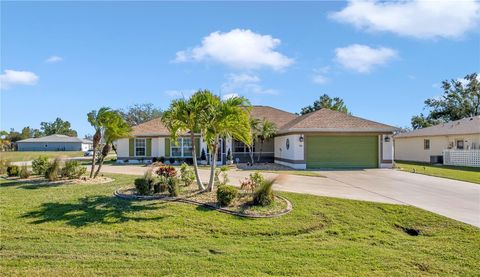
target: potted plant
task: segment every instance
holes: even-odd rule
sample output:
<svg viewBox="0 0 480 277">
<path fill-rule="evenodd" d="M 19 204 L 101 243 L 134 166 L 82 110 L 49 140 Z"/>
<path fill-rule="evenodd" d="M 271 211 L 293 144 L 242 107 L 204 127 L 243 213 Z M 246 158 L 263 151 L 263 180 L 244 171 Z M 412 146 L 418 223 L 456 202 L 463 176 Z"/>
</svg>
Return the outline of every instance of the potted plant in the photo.
<svg viewBox="0 0 480 277">
<path fill-rule="evenodd" d="M 233 163 L 233 156 L 232 156 L 230 148 L 229 148 L 227 152 L 226 160 L 227 158 L 226 164 L 228 165 L 232 165 Z"/>
<path fill-rule="evenodd" d="M 208 163 L 205 151 L 204 147 L 203 149 L 202 147 L 200 159 L 200 164 L 203 165 L 207 165 Z"/>
</svg>

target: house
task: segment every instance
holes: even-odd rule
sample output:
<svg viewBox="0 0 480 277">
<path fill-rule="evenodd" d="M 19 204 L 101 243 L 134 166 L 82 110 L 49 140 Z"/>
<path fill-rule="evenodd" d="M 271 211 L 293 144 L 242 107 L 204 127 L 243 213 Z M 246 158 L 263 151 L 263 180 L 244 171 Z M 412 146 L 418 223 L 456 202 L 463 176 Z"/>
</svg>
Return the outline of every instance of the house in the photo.
<svg viewBox="0 0 480 277">
<path fill-rule="evenodd" d="M 399 134 L 394 137 L 395 151 L 395 160 L 422 162 L 441 162 L 445 150 L 458 150 L 465 154 L 468 152 L 464 150 L 480 150 L 480 116 L 476 116 L 441 124 L 434 126 Z M 480 151 L 468 151 L 472 153 Z"/>
<path fill-rule="evenodd" d="M 323 109 L 301 116 L 267 106 L 252 106 L 251 116 L 258 119 L 266 119 L 276 124 L 278 131 L 276 137 L 265 142 L 260 153 L 260 146 L 257 142 L 254 146 L 255 161 L 261 153 L 260 160 L 266 162 L 273 162 L 298 169 L 317 168 L 362 168 L 393 167 L 393 143 L 392 136 L 395 128 L 391 126 L 356 117 L 332 110 Z M 128 162 L 150 161 L 155 157 L 160 157 L 180 159 L 190 159 L 192 155 L 192 142 L 188 135 L 181 136 L 176 144 L 170 141 L 170 134 L 159 118 L 133 127 L 132 137 L 116 141 L 116 145 L 119 163 Z M 219 149 L 218 160 L 219 164 L 225 164 L 229 150 L 236 162 L 246 162 L 250 160 L 248 149 L 242 142 L 226 138 L 221 141 Z M 207 152 L 207 147 L 197 133 L 194 141 L 197 151 L 196 156 L 200 157 L 202 149 Z"/>
<path fill-rule="evenodd" d="M 17 141 L 17 145 L 18 151 L 85 151 L 89 150 L 93 148 L 93 142 L 89 140 L 83 139 L 76 137 L 71 137 L 64 135 L 53 134 L 53 135 L 37 138 L 31 138 Z"/>
</svg>

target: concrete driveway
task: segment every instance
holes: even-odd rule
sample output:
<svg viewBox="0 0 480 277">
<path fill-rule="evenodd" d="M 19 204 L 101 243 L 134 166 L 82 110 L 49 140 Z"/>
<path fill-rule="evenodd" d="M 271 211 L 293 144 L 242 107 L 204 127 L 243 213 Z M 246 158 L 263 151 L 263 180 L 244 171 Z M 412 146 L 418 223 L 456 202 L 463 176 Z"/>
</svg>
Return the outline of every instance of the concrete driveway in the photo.
<svg viewBox="0 0 480 277">
<path fill-rule="evenodd" d="M 370 169 L 368 170 L 326 171 L 319 172 L 328 178 L 288 175 L 283 175 L 274 186 L 276 190 L 350 199 L 415 206 L 463 222 L 480 227 L 480 185 L 471 183 L 387 169 Z M 102 172 L 138 175 L 143 175 L 147 168 L 142 166 L 114 165 L 106 165 L 102 168 Z M 248 176 L 252 172 L 236 170 L 228 172 L 232 185 L 238 185 L 240 180 Z M 201 177 L 204 182 L 208 181 L 209 170 L 201 170 Z M 275 177 L 275 173 L 263 173 L 267 177 Z"/>
</svg>

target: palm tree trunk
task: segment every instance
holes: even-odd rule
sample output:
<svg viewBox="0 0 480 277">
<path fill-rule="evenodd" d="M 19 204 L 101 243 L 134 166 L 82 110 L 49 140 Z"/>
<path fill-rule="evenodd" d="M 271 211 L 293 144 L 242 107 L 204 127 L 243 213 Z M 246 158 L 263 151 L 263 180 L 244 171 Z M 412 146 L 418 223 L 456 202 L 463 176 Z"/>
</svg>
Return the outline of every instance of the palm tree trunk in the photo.
<svg viewBox="0 0 480 277">
<path fill-rule="evenodd" d="M 102 166 L 104 162 L 105 157 L 107 156 L 110 151 L 110 144 L 108 143 L 103 147 L 102 151 L 98 167 L 93 178 L 95 179 L 98 175 L 100 172 Z"/>
<path fill-rule="evenodd" d="M 93 138 L 93 147 L 92 164 L 90 174 L 90 178 L 92 178 L 95 170 L 96 158 L 96 156 L 97 148 L 101 138 L 100 139 L 100 135 L 101 135 L 99 130 L 97 130 Z"/>
<path fill-rule="evenodd" d="M 194 134 L 191 130 L 192 151 L 193 162 L 195 175 L 197 183 L 197 184 L 200 190 L 205 190 L 205 188 L 201 180 L 199 175 L 197 159 L 196 150 L 196 146 Z"/>
<path fill-rule="evenodd" d="M 210 172 L 210 176 L 209 183 L 207 189 L 209 192 L 213 191 L 214 185 L 214 179 L 216 164 L 217 158 L 217 154 L 218 148 L 217 150 L 218 144 L 218 139 L 216 139 L 214 144 L 214 148 L 212 151 L 212 159 Z"/>
<path fill-rule="evenodd" d="M 258 160 L 256 161 L 260 162 L 261 155 L 263 150 L 263 142 L 265 141 L 261 140 L 260 143 L 260 149 L 258 157 Z"/>
<path fill-rule="evenodd" d="M 249 150 L 249 153 L 252 165 L 254 164 L 254 155 L 253 148 L 252 146 L 248 146 Z"/>
</svg>

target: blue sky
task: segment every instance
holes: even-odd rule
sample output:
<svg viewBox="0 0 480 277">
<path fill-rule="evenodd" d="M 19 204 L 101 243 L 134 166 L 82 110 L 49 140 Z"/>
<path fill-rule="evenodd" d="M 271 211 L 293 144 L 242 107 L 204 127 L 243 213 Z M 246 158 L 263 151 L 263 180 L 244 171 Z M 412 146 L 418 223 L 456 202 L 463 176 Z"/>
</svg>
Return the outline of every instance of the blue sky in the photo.
<svg viewBox="0 0 480 277">
<path fill-rule="evenodd" d="M 474 1 L 454 2 L 397 2 L 383 3 L 358 1 L 354 2 L 247 2 L 243 3 L 221 2 L 190 3 L 134 2 L 1 2 L 1 129 L 20 129 L 25 126 L 39 128 L 40 121 L 52 121 L 57 117 L 70 121 L 81 136 L 93 132 L 86 119 L 86 113 L 102 106 L 121 108 L 137 103 L 152 103 L 165 109 L 173 98 L 188 94 L 197 89 L 209 89 L 226 97 L 234 93 L 248 97 L 253 104 L 269 105 L 293 112 L 299 112 L 302 107 L 310 104 L 323 93 L 343 98 L 354 115 L 397 126 L 408 126 L 412 115 L 422 112 L 424 99 L 441 95 L 439 84 L 442 80 L 462 77 L 469 73 L 480 71 L 479 3 Z"/>
</svg>

